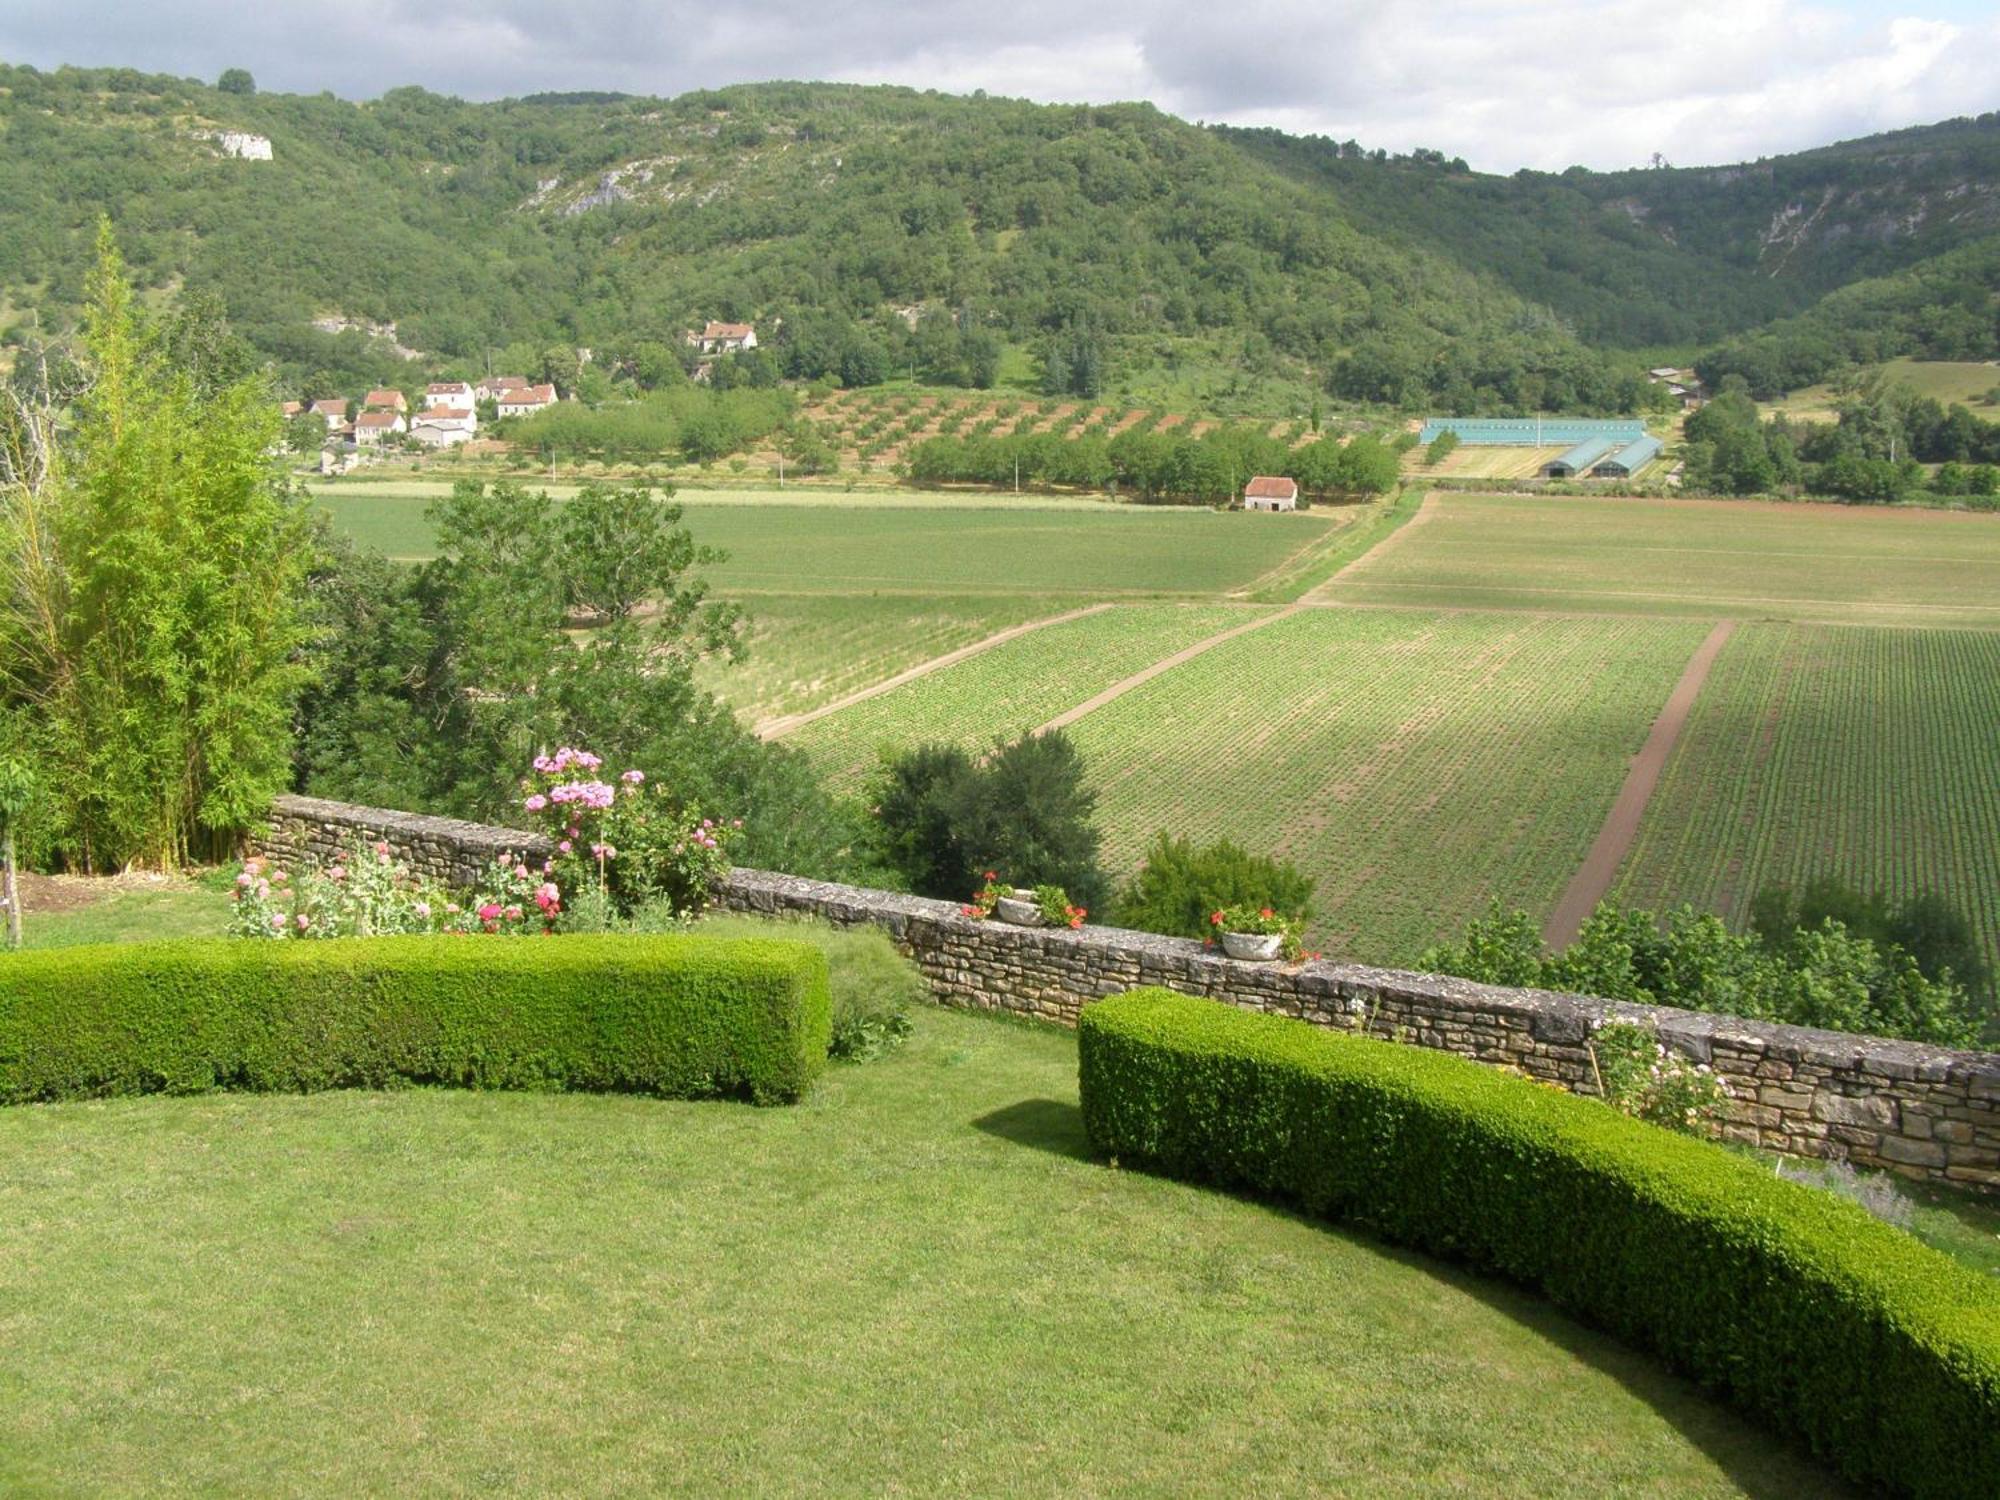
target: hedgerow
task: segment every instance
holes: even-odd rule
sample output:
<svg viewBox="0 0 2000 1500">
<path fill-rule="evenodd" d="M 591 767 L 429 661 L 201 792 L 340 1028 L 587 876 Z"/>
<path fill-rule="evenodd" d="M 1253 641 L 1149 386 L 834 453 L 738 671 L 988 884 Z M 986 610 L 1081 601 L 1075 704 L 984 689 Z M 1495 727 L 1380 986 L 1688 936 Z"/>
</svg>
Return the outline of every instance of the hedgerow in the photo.
<svg viewBox="0 0 2000 1500">
<path fill-rule="evenodd" d="M 1355 1037 L 1152 989 L 1087 1006 L 1080 1021 L 1083 1118 L 1094 1146 L 1124 1163 L 1217 1185 L 1252 1189 L 1535 1288 L 1566 1310 L 1660 1357 L 1760 1421 L 1793 1436 L 1850 1477 L 1921 1498 L 1991 1495 L 2000 1473 L 2000 1289 L 1845 1200 L 1779 1179 L 1743 1156 L 1627 1118 L 1598 1104 L 1449 1055 Z"/>
<path fill-rule="evenodd" d="M 227 1089 L 299 1091 L 414 1083 L 490 1088 L 640 1092 L 672 1097 L 742 1095 L 763 1103 L 796 1100 L 826 1063 L 830 1023 L 826 961 L 815 949 L 790 941 L 686 937 L 572 936 L 514 942 L 415 936 L 281 943 L 203 940 L 27 952 L 0 962 L 0 1103 Z"/>
</svg>

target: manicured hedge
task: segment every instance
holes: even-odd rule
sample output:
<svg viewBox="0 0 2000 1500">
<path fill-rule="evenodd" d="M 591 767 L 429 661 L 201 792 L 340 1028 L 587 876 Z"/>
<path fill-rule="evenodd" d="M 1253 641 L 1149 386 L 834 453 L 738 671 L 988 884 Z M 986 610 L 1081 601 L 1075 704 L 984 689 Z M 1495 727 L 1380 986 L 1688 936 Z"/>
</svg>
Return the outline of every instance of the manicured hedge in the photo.
<svg viewBox="0 0 2000 1500">
<path fill-rule="evenodd" d="M 227 1088 L 292 1092 L 410 1082 L 476 1087 L 631 1091 L 678 1097 L 743 1094 L 762 1103 L 798 1099 L 826 1062 L 830 1023 L 826 960 L 806 944 L 692 937 L 575 936 L 521 939 L 419 936 L 319 941 L 213 940 L 71 948 L 0 956 L 0 1102 Z"/>
<path fill-rule="evenodd" d="M 1660 1357 L 1759 1420 L 1796 1437 L 1848 1476 L 1909 1495 L 1954 1500 L 2000 1495 L 2000 1287 L 1832 1194 L 1779 1180 L 1745 1156 L 1635 1121 L 1602 1106 L 1445 1053 L 1369 1040 L 1157 990 L 1142 990 L 1087 1006 L 1080 1020 L 1081 1105 L 1093 1145 L 1127 1165 L 1263 1193 L 1535 1288 L 1572 1313 Z"/>
</svg>

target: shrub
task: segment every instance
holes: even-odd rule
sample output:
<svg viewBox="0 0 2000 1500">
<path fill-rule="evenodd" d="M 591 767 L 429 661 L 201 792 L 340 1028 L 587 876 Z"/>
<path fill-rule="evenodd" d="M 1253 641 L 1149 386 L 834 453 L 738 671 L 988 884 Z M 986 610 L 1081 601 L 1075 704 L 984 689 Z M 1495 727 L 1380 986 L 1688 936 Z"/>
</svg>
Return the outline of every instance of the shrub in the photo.
<svg viewBox="0 0 2000 1500">
<path fill-rule="evenodd" d="M 1126 1163 L 1228 1188 L 1251 1189 L 1538 1289 L 1559 1306 L 1656 1355 L 1763 1422 L 1798 1437 L 1849 1477 L 1917 1497 L 1988 1495 L 2000 1466 L 2000 1289 L 1845 1201 L 1780 1180 L 1751 1160 L 1458 1057 L 1338 1033 L 1152 989 L 1087 1006 L 1079 1026 L 1083 1120 L 1095 1148 Z"/>
<path fill-rule="evenodd" d="M 1080 908 L 1100 907 L 1108 883 L 1099 865 L 1100 836 L 1093 823 L 1094 795 L 1085 784 L 1083 761 L 1067 735 L 1059 731 L 1024 737 L 999 747 L 981 763 L 951 744 L 918 745 L 887 761 L 869 800 L 875 809 L 878 855 L 919 895 L 962 901 L 989 870 L 1005 871 L 1018 885 L 1060 885 Z"/>
<path fill-rule="evenodd" d="M 674 1097 L 741 1094 L 762 1102 L 797 1099 L 820 1069 L 828 1052 L 829 1006 L 825 960 L 808 946 L 790 942 L 576 936 L 506 944 L 407 935 L 298 944 L 207 940 L 78 948 L 21 954 L 0 967 L 0 1102 L 233 1088 L 274 1092 L 385 1086 L 401 1081 L 474 1087 L 634 1091 Z"/>
<path fill-rule="evenodd" d="M 1314 881 L 1289 862 L 1252 854 L 1227 839 L 1197 848 L 1190 840 L 1160 833 L 1148 851 L 1144 864 L 1118 897 L 1111 915 L 1115 923 L 1145 931 L 1200 940 L 1210 937 L 1212 913 L 1231 906 L 1269 907 L 1296 922 L 1302 930 L 1311 917 Z"/>
<path fill-rule="evenodd" d="M 1685 906 L 1664 915 L 1602 903 L 1584 923 L 1576 941 L 1558 955 L 1546 955 L 1536 925 L 1523 912 L 1505 912 L 1496 900 L 1485 917 L 1471 923 L 1462 944 L 1430 948 L 1416 961 L 1419 968 L 1495 984 L 1566 991 L 1645 1005 L 1659 1005 L 1958 1047 L 1973 1046 L 1981 1023 L 1965 990 L 1951 976 L 1929 979 L 1906 950 L 1855 934 L 1834 917 L 1792 933 L 1782 947 L 1730 931 L 1720 918 Z"/>
<path fill-rule="evenodd" d="M 819 921 L 738 917 L 706 917 L 699 926 L 702 934 L 728 938 L 767 938 L 776 933 L 818 949 L 827 960 L 832 1012 L 830 1056 L 847 1061 L 864 1061 L 897 1046 L 912 1031 L 911 1009 L 928 998 L 927 984 L 915 966 L 898 952 L 886 934 L 872 927 L 835 927 Z"/>
</svg>

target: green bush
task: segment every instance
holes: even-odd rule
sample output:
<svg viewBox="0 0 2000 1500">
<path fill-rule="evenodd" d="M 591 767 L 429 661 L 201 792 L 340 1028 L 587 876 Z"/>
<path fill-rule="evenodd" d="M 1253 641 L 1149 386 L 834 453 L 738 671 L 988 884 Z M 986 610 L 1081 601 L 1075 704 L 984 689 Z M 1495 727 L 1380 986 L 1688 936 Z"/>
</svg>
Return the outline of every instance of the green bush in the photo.
<svg viewBox="0 0 2000 1500">
<path fill-rule="evenodd" d="M 1144 864 L 1120 894 L 1109 916 L 1115 924 L 1145 931 L 1200 940 L 1213 936 L 1211 917 L 1217 910 L 1234 906 L 1267 907 L 1303 926 L 1313 917 L 1311 899 L 1315 882 L 1290 862 L 1252 854 L 1227 839 L 1197 848 L 1191 841 L 1162 832 L 1147 852 Z"/>
<path fill-rule="evenodd" d="M 898 1045 L 912 1031 L 911 1010 L 929 997 L 926 982 L 914 965 L 899 953 L 887 935 L 873 926 L 835 927 L 821 920 L 711 915 L 703 917 L 699 931 L 721 937 L 768 937 L 777 935 L 813 946 L 825 956 L 828 966 L 832 1013 L 830 1055 L 843 1061 L 865 1061 Z"/>
<path fill-rule="evenodd" d="M 807 945 L 789 942 L 671 937 L 577 936 L 521 941 L 420 936 L 279 943 L 202 940 L 29 952 L 0 961 L 0 1103 L 229 1088 L 286 1092 L 417 1083 L 493 1088 L 635 1091 L 673 1097 L 744 1095 L 760 1102 L 796 1100 L 825 1064 L 830 1027 L 826 960 Z"/>
<path fill-rule="evenodd" d="M 1751 1160 L 1462 1058 L 1333 1032 L 1158 990 L 1142 990 L 1086 1007 L 1080 1026 L 1081 1105 L 1092 1145 L 1124 1163 L 1221 1186 L 1252 1189 L 1534 1288 L 1571 1313 L 1655 1354 L 1754 1417 L 1794 1437 L 1852 1478 L 1916 1497 L 1992 1495 L 2000 1466 L 2000 1288 L 1845 1201 L 1777 1178 Z"/>
</svg>

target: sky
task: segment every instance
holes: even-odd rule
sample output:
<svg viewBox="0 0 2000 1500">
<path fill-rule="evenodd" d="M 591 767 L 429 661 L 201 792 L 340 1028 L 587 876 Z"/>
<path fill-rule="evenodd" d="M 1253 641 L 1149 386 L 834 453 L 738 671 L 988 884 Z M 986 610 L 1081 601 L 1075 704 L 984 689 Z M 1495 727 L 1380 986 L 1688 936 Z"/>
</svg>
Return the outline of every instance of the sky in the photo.
<svg viewBox="0 0 2000 1500">
<path fill-rule="evenodd" d="M 1657 152 L 1678 166 L 1748 160 L 1894 128 L 2000 108 L 2000 0 L 1221 0 L 754 0 L 237 0 L 0 0 L 0 58 L 12 63 L 124 66 L 213 80 L 225 66 L 250 68 L 261 88 L 367 98 L 406 83 L 477 100 L 549 90 L 601 89 L 656 94 L 780 78 L 880 82 L 1064 102 L 1145 99 L 1187 119 L 1273 125 L 1398 151 L 1430 146 L 1487 171 L 1642 166 Z"/>
</svg>

